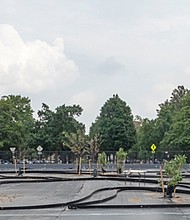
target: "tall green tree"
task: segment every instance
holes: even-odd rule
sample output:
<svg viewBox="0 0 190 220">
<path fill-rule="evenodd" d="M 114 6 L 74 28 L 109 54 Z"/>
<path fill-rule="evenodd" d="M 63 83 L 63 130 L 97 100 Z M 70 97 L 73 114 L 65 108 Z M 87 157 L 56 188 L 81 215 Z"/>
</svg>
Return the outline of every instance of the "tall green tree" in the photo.
<svg viewBox="0 0 190 220">
<path fill-rule="evenodd" d="M 136 156 L 140 159 L 145 159 L 151 156 L 150 147 L 153 142 L 157 147 L 156 153 L 158 156 L 158 154 L 163 156 L 163 151 L 169 150 L 167 145 L 163 143 L 164 138 L 166 144 L 166 139 L 168 139 L 168 135 L 167 134 L 173 125 L 173 121 L 174 117 L 179 110 L 180 112 L 180 110 L 182 106 L 182 102 L 183 98 L 187 95 L 188 91 L 184 86 L 178 86 L 178 87 L 174 89 L 169 100 L 168 99 L 163 103 L 159 104 L 159 110 L 157 110 L 157 118 L 152 120 L 146 119 L 142 121 L 142 125 L 140 127 L 137 132 L 137 142 L 135 146 L 133 146 L 133 149 L 129 151 L 129 156 L 132 155 Z M 139 152 L 136 155 L 135 152 Z"/>
<path fill-rule="evenodd" d="M 99 133 L 101 138 L 100 151 L 117 151 L 121 145 L 125 150 L 127 150 L 132 147 L 132 146 L 135 142 L 136 133 L 135 130 L 133 122 L 133 115 L 132 115 L 130 107 L 127 105 L 125 101 L 121 100 L 117 94 L 112 96 L 113 97 L 106 101 L 106 102 L 103 106 L 100 111 L 100 116 L 97 117 L 96 121 L 92 125 L 90 129 L 90 136 L 92 136 Z"/>
<path fill-rule="evenodd" d="M 190 131 L 190 92 L 188 92 L 186 96 L 182 99 L 180 106 L 181 106 L 179 110 L 177 111 L 173 117 L 172 124 L 169 129 L 166 133 L 162 141 L 161 140 L 161 145 L 163 149 L 166 149 L 170 151 L 179 151 L 181 152 L 190 151 L 190 147 L 189 149 L 190 143 L 190 135 L 189 137 Z"/>
<path fill-rule="evenodd" d="M 47 151 L 53 151 L 56 153 L 55 158 L 57 162 L 58 155 L 58 151 L 63 150 L 68 150 L 67 146 L 63 143 L 65 142 L 64 138 L 63 133 L 76 133 L 79 128 L 84 130 L 84 125 L 76 120 L 76 117 L 80 116 L 82 112 L 82 108 L 78 105 L 69 106 L 63 105 L 56 108 L 55 111 L 50 110 L 49 106 L 43 103 L 42 105 L 42 109 L 38 111 L 38 116 L 39 118 L 36 123 L 36 145 L 40 145 L 44 147 L 42 148 Z"/>
<path fill-rule="evenodd" d="M 52 124 L 54 112 L 50 109 L 48 105 L 44 103 L 42 103 L 42 107 L 41 110 L 38 111 L 38 119 L 36 120 L 35 127 L 35 133 L 34 146 L 36 146 L 36 147 L 40 145 L 43 146 L 44 151 L 48 151 L 52 150 L 53 141 L 52 132 L 53 129 Z"/>
<path fill-rule="evenodd" d="M 61 106 L 60 106 L 55 109 L 55 114 L 53 115 L 52 128 L 53 126 L 52 134 L 54 138 L 54 141 L 53 148 L 59 150 L 60 148 L 61 150 L 63 146 L 62 143 L 64 142 L 63 137 L 63 132 L 72 133 L 77 133 L 78 130 L 85 130 L 85 126 L 81 123 L 79 123 L 76 119 L 76 117 L 80 116 L 83 110 L 82 109 L 79 105 L 67 106 L 63 105 Z"/>
<path fill-rule="evenodd" d="M 160 109 L 156 111 L 158 112 L 158 114 L 157 116 L 155 129 L 156 137 L 155 136 L 157 144 L 159 146 L 161 141 L 164 139 L 165 135 L 169 130 L 173 122 L 173 118 L 177 111 L 178 112 L 181 108 L 181 102 L 183 98 L 184 97 L 185 97 L 188 91 L 184 86 L 178 86 L 178 87 L 174 89 L 170 98 L 170 100 L 167 100 L 163 103 L 159 105 Z M 163 148 L 163 145 L 162 146 Z"/>
<path fill-rule="evenodd" d="M 136 159 L 145 160 L 149 159 L 151 155 L 151 152 L 150 147 L 153 143 L 157 145 L 157 144 L 155 141 L 156 137 L 155 130 L 156 120 L 153 120 L 155 119 L 150 120 L 147 118 L 142 120 L 142 123 L 140 128 L 138 128 L 137 135 L 137 141 L 135 145 L 130 149 L 129 153 L 128 153 L 130 158 L 131 158 L 135 157 Z"/>
<path fill-rule="evenodd" d="M 30 99 L 27 97 L 22 97 L 19 95 L 9 95 L 1 98 L 0 103 L 0 142 L 2 147 L 7 150 L 12 146 L 16 147 L 18 154 L 19 158 L 26 154 L 30 150 L 33 136 L 34 132 L 34 123 L 35 121 L 33 117 L 33 111 L 31 107 Z"/>
</svg>

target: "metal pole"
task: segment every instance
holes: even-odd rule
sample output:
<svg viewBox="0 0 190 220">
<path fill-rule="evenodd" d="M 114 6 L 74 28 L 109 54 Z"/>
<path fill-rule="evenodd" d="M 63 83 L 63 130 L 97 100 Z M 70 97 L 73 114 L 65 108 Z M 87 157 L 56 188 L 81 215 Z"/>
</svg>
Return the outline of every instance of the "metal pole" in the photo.
<svg viewBox="0 0 190 220">
<path fill-rule="evenodd" d="M 91 177 L 91 160 L 89 158 L 89 165 L 90 175 Z"/>
<path fill-rule="evenodd" d="M 81 169 L 82 159 L 80 155 L 79 164 L 79 175 L 81 175 Z"/>
<path fill-rule="evenodd" d="M 17 148 L 13 147 L 10 147 L 10 149 L 12 153 L 12 160 L 13 162 L 16 175 L 17 175 L 17 170 L 16 163 L 15 150 Z"/>
<path fill-rule="evenodd" d="M 16 163 L 16 159 L 13 155 L 14 160 L 13 158 L 14 162 L 14 166 L 16 175 L 17 175 L 17 168 Z"/>
<path fill-rule="evenodd" d="M 25 157 L 23 157 L 23 174 L 25 174 L 25 167 L 26 169 L 25 161 Z"/>
</svg>

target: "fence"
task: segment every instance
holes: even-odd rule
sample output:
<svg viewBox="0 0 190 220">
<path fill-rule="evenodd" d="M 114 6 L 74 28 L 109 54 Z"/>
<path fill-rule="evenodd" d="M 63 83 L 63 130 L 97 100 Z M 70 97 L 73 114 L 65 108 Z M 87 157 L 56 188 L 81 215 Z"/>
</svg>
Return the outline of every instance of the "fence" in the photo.
<svg viewBox="0 0 190 220">
<path fill-rule="evenodd" d="M 44 151 L 40 152 L 40 155 L 37 151 L 31 154 L 25 155 L 25 159 L 27 162 L 38 163 L 63 163 L 67 164 L 71 163 L 75 163 L 76 159 L 76 155 L 75 155 L 70 151 Z M 129 153 L 126 159 L 126 163 L 141 163 L 145 164 L 150 163 L 163 163 L 165 159 L 166 160 L 170 160 L 174 156 L 179 154 L 183 155 L 184 153 L 187 157 L 187 161 L 189 164 L 190 160 L 190 151 L 158 151 L 153 154 L 150 151 L 144 152 L 143 156 L 139 158 L 139 152 L 133 152 L 132 156 Z M 17 151 L 14 152 L 14 154 L 10 151 L 0 151 L 0 162 L 3 163 L 12 163 L 15 158 L 18 162 L 22 162 L 23 158 L 19 158 L 19 156 Z M 108 164 L 114 164 L 117 162 L 116 153 L 115 151 L 106 151 Z M 86 154 L 82 156 L 82 163 L 88 163 L 90 159 L 92 163 L 96 163 L 97 161 L 98 155 L 94 155 Z"/>
</svg>

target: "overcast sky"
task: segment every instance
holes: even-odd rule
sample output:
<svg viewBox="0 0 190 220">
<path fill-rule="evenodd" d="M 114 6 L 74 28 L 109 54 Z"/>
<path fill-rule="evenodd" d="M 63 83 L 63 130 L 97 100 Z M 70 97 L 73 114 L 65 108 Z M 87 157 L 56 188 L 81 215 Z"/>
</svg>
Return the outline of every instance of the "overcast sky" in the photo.
<svg viewBox="0 0 190 220">
<path fill-rule="evenodd" d="M 131 108 L 133 115 L 139 115 L 144 118 L 155 118 L 159 103 L 164 102 L 178 85 L 184 85 L 186 89 L 190 87 L 190 0 L 184 0 L 0 0 L 0 95 L 18 94 L 31 98 L 32 106 L 35 111 L 40 109 L 42 103 L 46 103 L 53 111 L 57 106 L 79 104 L 84 110 L 79 120 L 86 124 L 87 129 L 99 114 L 101 108 L 107 100 L 117 93 L 122 100 L 126 101 Z"/>
</svg>

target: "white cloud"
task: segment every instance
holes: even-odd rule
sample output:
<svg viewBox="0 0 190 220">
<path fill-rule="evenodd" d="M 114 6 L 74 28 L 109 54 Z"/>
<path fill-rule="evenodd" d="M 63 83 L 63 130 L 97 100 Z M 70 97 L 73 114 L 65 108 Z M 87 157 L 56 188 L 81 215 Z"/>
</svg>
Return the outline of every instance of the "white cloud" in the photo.
<svg viewBox="0 0 190 220">
<path fill-rule="evenodd" d="M 90 90 L 86 91 L 84 91 L 74 95 L 70 98 L 70 103 L 73 104 L 79 104 L 83 109 L 84 107 L 85 111 L 90 111 L 94 106 L 96 99 L 96 95 Z"/>
<path fill-rule="evenodd" d="M 89 132 L 89 128 L 90 128 L 92 122 L 94 122 L 97 115 L 97 95 L 91 90 L 87 90 L 74 95 L 70 98 L 70 103 L 71 105 L 75 104 L 79 104 L 83 109 L 83 111 L 81 116 L 78 120 L 85 124 L 87 133 Z"/>
<path fill-rule="evenodd" d="M 62 38 L 59 38 L 54 41 L 52 45 L 40 40 L 36 40 L 31 42 L 24 42 L 21 37 L 18 33 L 12 26 L 3 24 L 5 25 L 0 25 L 0 76 L 1 78 L 0 85 L 2 92 L 11 90 L 28 92 L 32 93 L 36 93 L 53 89 L 57 88 L 61 86 L 64 87 L 68 85 L 74 81 L 78 76 L 78 71 L 77 67 L 73 61 L 65 57 L 64 50 L 64 43 Z"/>
<path fill-rule="evenodd" d="M 88 126 L 99 113 L 100 108 L 108 98 L 117 93 L 132 107 L 132 111 L 143 117 L 155 117 L 158 104 L 163 102 L 170 97 L 172 91 L 179 85 L 190 86 L 190 68 L 189 64 L 190 56 L 190 17 L 188 9 L 190 5 L 188 1 L 178 3 L 177 1 L 171 5 L 170 1 L 159 0 L 159 2 L 138 0 L 129 4 L 127 0 L 111 1 L 93 1 L 85 2 L 81 0 L 76 2 L 60 0 L 49 3 L 40 2 L 36 4 L 31 1 L 22 0 L 18 3 L 4 1 L 0 3 L 0 12 L 1 21 L 12 24 L 16 27 L 19 33 L 11 26 L 5 25 L 0 25 L 0 93 L 3 88 L 3 94 L 12 93 L 19 91 L 22 95 L 27 93 L 35 105 L 38 100 L 38 107 L 43 101 L 53 108 L 64 103 L 79 104 L 84 110 L 80 119 Z M 63 36 L 66 43 L 66 50 L 70 57 L 76 62 L 80 69 L 80 78 L 73 83 L 78 75 L 77 68 L 74 62 L 65 56 L 64 41 L 56 36 Z"/>
<path fill-rule="evenodd" d="M 171 84 L 167 83 L 159 83 L 161 84 L 156 84 L 151 87 L 150 89 L 151 93 L 149 93 L 147 92 L 144 96 L 144 98 L 140 100 L 139 104 L 139 110 L 141 105 L 141 115 L 142 113 L 142 108 L 143 110 L 143 117 L 146 117 L 155 118 L 157 113 L 156 110 L 159 109 L 159 104 L 163 103 L 167 100 L 165 99 L 170 99 L 172 92 L 178 85 Z"/>
</svg>

